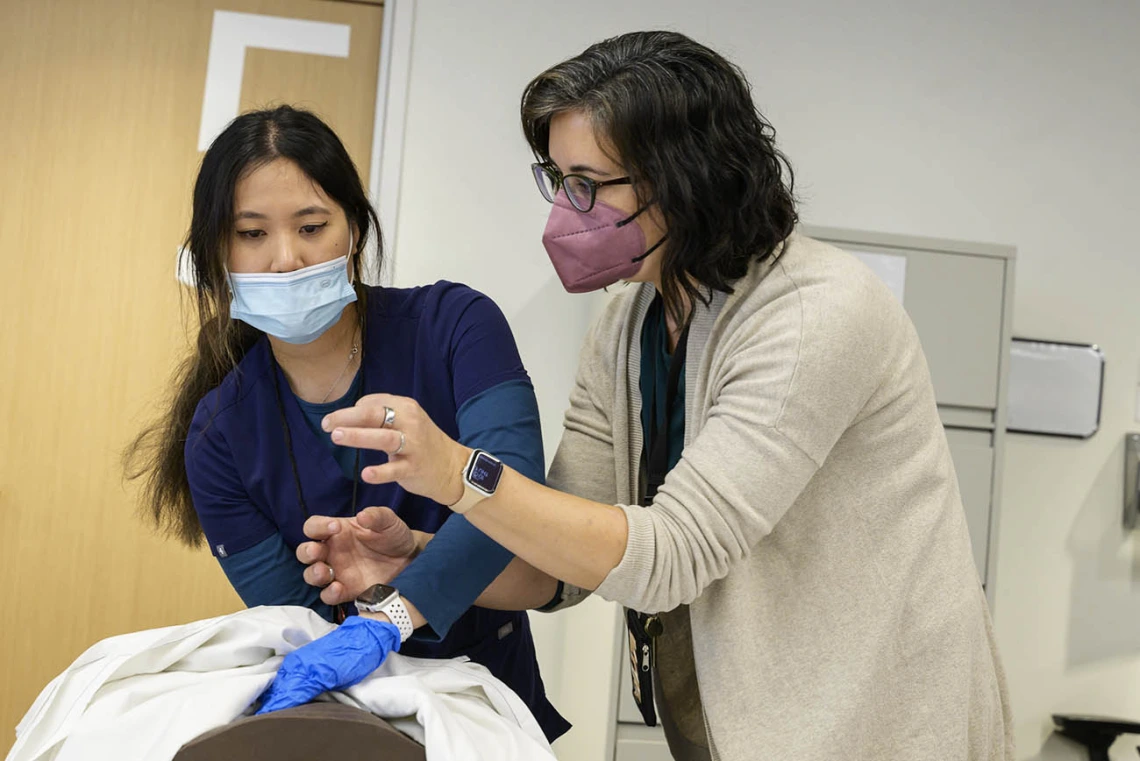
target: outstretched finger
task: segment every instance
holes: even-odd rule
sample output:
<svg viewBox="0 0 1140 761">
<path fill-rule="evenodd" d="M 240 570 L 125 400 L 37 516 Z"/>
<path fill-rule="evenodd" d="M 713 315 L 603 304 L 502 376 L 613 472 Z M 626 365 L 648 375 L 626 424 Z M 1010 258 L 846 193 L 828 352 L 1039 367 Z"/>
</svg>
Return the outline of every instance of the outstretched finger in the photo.
<svg viewBox="0 0 1140 761">
<path fill-rule="evenodd" d="M 331 439 L 335 445 L 351 448 L 362 449 L 392 453 L 396 451 L 406 439 L 403 432 L 396 429 L 360 427 L 348 427 L 338 426 L 331 433 Z"/>
<path fill-rule="evenodd" d="M 403 459 L 395 459 L 381 465 L 366 467 L 362 472 L 362 480 L 367 483 L 374 484 L 395 483 L 408 474 L 409 470 Z"/>
<path fill-rule="evenodd" d="M 387 394 L 372 394 L 363 397 L 353 406 L 340 409 L 328 414 L 322 421 L 322 429 L 328 433 L 338 427 L 366 427 L 379 429 L 384 427 L 388 414 L 384 408 L 389 408 L 394 411 L 396 418 L 393 426 L 399 428 L 401 421 L 411 419 L 417 406 L 413 399 Z"/>
</svg>

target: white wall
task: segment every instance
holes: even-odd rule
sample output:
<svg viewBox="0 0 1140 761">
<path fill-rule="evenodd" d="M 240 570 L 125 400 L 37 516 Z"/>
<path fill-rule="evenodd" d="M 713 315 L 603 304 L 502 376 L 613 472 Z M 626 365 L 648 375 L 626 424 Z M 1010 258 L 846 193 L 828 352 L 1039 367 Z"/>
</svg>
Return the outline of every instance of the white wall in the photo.
<svg viewBox="0 0 1140 761">
<path fill-rule="evenodd" d="M 951 3 L 822 0 L 780 3 L 578 0 L 574 2 L 417 0 L 397 239 L 394 246 L 397 284 L 445 278 L 467 282 L 495 297 L 510 319 L 540 396 L 549 457 L 556 443 L 579 342 L 598 298 L 564 295 L 539 243 L 548 207 L 533 188 L 516 108 L 523 85 L 537 72 L 607 35 L 640 28 L 667 26 L 715 46 L 744 67 L 797 172 L 804 221 L 814 224 L 1012 244 L 1018 247 L 1015 335 L 1096 343 L 1109 357 L 1101 432 L 1085 444 L 1011 435 L 1007 451 L 995 618 L 1011 689 L 1021 756 L 1037 753 L 1053 710 L 1100 712 L 1140 719 L 1140 553 L 1119 531 L 1123 434 L 1132 429 L 1140 369 L 1140 249 L 1129 233 L 1140 219 L 1140 10 L 1135 1 Z M 603 667 L 582 652 L 609 659 L 608 643 L 585 635 L 598 619 L 611 624 L 606 607 L 539 619 L 542 656 L 555 699 L 579 728 L 558 745 L 562 758 L 597 758 L 605 744 L 606 699 L 595 678 Z"/>
</svg>

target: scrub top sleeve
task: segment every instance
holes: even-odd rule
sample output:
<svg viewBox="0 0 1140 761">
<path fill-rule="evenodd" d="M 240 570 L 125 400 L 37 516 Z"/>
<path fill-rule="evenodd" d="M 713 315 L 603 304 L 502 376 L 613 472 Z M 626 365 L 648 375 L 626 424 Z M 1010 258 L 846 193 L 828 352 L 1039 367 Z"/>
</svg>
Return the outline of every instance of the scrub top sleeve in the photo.
<svg viewBox="0 0 1140 761">
<path fill-rule="evenodd" d="M 302 575 L 305 567 L 288 547 L 279 533 L 273 535 L 252 547 L 217 559 L 224 573 L 247 607 L 255 607 L 261 605 L 296 605 L 310 608 L 330 622 L 334 621 L 332 608 L 320 600 L 320 590 L 304 582 Z"/>
<path fill-rule="evenodd" d="M 501 383 L 518 380 L 529 381 L 508 322 L 496 303 L 484 295 L 465 286 L 450 285 L 439 298 L 438 344 L 446 353 L 444 360 L 451 371 L 455 408 L 460 409 L 468 400 Z"/>
<path fill-rule="evenodd" d="M 394 586 L 418 608 L 431 627 L 417 632 L 417 638 L 440 639 L 512 560 L 513 554 L 486 536 L 461 515 L 451 515 L 424 550 L 393 582 Z M 457 417 L 461 444 L 487 450 L 527 477 L 542 483 L 544 459 L 537 402 L 530 381 L 515 380 L 494 386 L 468 401 L 459 411 Z"/>
<path fill-rule="evenodd" d="M 524 476 L 541 484 L 545 482 L 544 470 L 545 465 L 540 418 L 535 392 L 529 380 L 515 380 L 499 384 L 468 400 L 457 413 L 460 443 L 471 448 L 487 451 Z"/>
<path fill-rule="evenodd" d="M 252 503 L 239 475 L 232 455 L 223 433 L 213 415 L 206 398 L 199 406 L 190 426 L 184 450 L 186 472 L 193 503 L 212 553 L 220 558 L 243 551 L 263 541 L 278 531 L 273 521 Z"/>
</svg>

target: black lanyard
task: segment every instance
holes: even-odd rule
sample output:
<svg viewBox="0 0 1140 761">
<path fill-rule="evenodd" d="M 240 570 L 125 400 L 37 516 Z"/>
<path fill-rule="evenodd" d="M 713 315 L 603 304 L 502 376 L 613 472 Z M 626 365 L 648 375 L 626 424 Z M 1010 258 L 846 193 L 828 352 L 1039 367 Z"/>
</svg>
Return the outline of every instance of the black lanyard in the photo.
<svg viewBox="0 0 1140 761">
<path fill-rule="evenodd" d="M 642 456 L 646 464 L 646 476 L 643 506 L 651 505 L 669 469 L 669 431 L 673 406 L 676 401 L 680 385 L 680 376 L 685 364 L 689 326 L 687 322 L 680 335 L 669 366 L 665 398 L 664 430 L 658 430 L 658 418 L 656 406 L 657 385 L 655 372 L 652 386 L 653 396 L 641 401 L 650 407 L 648 432 Z M 657 617 L 627 609 L 626 614 L 629 643 L 633 695 L 645 724 L 651 727 L 658 726 L 653 695 L 653 672 L 655 661 L 655 640 L 662 632 L 661 620 Z"/>
<path fill-rule="evenodd" d="M 687 324 L 680 335 L 670 363 L 666 388 L 664 430 L 658 431 L 658 418 L 656 406 L 656 381 L 654 385 L 654 397 L 651 401 L 653 408 L 650 413 L 649 438 L 644 449 L 648 453 L 647 462 L 647 479 L 643 505 L 647 506 L 652 503 L 669 470 L 669 432 L 673 406 L 678 395 L 680 376 L 686 359 L 689 325 Z"/>
<path fill-rule="evenodd" d="M 298 501 L 305 518 L 312 517 L 303 494 L 297 461 L 295 455 L 278 376 L 281 371 L 270 346 L 269 350 L 273 367 L 271 371 L 273 376 L 276 401 L 293 476 Z M 349 512 L 354 515 L 358 512 L 357 506 L 360 477 L 360 449 L 356 448 L 354 456 L 352 495 Z M 364 392 L 366 380 L 365 371 L 365 356 L 362 350 L 359 383 L 354 402 L 358 402 Z M 332 606 L 334 622 L 341 625 L 348 615 L 345 603 Z M 361 330 L 362 336 L 360 344 L 364 345 L 364 330 L 362 324 Z"/>
<path fill-rule="evenodd" d="M 303 494 L 297 461 L 295 455 L 278 376 L 281 371 L 270 346 L 269 348 L 276 401 L 291 467 L 299 505 L 305 518 L 312 517 Z M 349 512 L 354 515 L 358 512 L 357 506 L 360 477 L 360 450 L 358 447 L 354 452 L 353 485 Z M 365 354 L 363 350 L 365 339 L 364 325 L 361 324 L 361 343 L 362 347 L 359 383 L 355 395 L 354 404 L 359 401 L 364 392 L 366 380 L 365 369 Z"/>
</svg>

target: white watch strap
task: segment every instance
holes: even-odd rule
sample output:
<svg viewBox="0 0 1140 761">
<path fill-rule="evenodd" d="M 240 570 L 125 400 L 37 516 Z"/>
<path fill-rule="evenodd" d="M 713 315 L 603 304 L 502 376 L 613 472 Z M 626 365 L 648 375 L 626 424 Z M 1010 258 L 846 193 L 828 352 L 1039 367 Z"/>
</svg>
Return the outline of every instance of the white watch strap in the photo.
<svg viewBox="0 0 1140 761">
<path fill-rule="evenodd" d="M 401 643 L 407 641 L 414 632 L 414 628 L 411 617 L 406 606 L 401 598 L 397 597 L 380 609 L 399 630 L 400 634 Z"/>
</svg>

